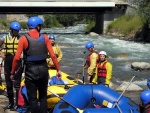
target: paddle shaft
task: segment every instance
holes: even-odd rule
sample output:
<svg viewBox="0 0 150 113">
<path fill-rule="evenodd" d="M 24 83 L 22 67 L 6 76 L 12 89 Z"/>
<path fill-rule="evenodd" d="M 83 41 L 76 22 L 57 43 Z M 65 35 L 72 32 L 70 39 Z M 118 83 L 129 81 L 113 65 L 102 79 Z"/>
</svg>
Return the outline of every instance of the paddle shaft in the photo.
<svg viewBox="0 0 150 113">
<path fill-rule="evenodd" d="M 117 100 L 114 105 L 113 108 L 116 104 L 117 103 L 118 103 L 121 98 L 122 97 L 124 93 L 127 89 L 133 80 L 136 76 L 133 76 L 129 83 L 123 91 Z"/>
<path fill-rule="evenodd" d="M 84 53 L 83 63 L 83 67 L 85 63 L 85 54 L 86 52 L 84 50 L 83 54 Z M 84 66 L 83 68 L 83 84 L 84 82 Z"/>
<path fill-rule="evenodd" d="M 1 69 L 0 72 L 0 79 L 2 79 L 1 73 L 3 64 L 4 59 L 3 58 L 0 64 Z"/>
<path fill-rule="evenodd" d="M 65 102 L 74 108 L 78 110 L 78 108 L 77 108 L 65 100 L 55 93 L 49 90 L 48 91 L 50 92 Z"/>
</svg>

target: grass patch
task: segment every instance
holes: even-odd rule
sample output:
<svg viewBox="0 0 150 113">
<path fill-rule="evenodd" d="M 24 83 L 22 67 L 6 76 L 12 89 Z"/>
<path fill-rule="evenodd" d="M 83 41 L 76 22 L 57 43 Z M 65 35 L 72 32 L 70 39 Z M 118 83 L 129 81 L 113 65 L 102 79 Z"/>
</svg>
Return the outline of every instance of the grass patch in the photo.
<svg viewBox="0 0 150 113">
<path fill-rule="evenodd" d="M 108 25 L 106 29 L 106 33 L 110 32 L 111 33 L 116 32 L 114 33 L 122 34 L 126 36 L 130 36 L 131 37 L 142 28 L 144 24 L 140 17 L 138 16 L 129 15 L 126 15 L 122 16 Z"/>
<path fill-rule="evenodd" d="M 95 27 L 95 21 L 91 21 L 91 23 L 90 21 L 86 28 L 86 32 L 88 33 L 92 31 L 93 31 L 93 30 Z"/>
<path fill-rule="evenodd" d="M 0 30 L 8 30 L 9 28 L 10 22 L 11 21 L 7 20 L 0 19 Z"/>
</svg>

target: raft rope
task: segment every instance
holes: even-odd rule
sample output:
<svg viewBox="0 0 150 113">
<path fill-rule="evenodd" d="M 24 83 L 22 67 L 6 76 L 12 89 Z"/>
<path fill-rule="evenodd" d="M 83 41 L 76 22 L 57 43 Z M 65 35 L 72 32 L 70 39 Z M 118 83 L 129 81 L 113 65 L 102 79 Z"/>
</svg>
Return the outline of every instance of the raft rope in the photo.
<svg viewBox="0 0 150 113">
<path fill-rule="evenodd" d="M 101 108 L 101 106 L 96 104 L 96 99 L 93 95 L 93 88 L 91 83 L 92 96 L 91 101 L 95 108 Z"/>
</svg>

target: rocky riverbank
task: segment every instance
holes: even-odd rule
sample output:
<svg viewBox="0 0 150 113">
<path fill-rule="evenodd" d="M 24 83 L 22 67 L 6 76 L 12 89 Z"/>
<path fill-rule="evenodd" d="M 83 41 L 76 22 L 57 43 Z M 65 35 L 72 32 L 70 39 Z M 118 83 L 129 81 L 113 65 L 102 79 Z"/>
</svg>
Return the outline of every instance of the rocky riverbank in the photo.
<svg viewBox="0 0 150 113">
<path fill-rule="evenodd" d="M 15 111 L 11 111 L 8 109 L 4 111 L 3 107 L 4 107 L 8 104 L 8 100 L 6 96 L 2 95 L 0 95 L 0 113 L 19 113 Z"/>
<path fill-rule="evenodd" d="M 150 43 L 150 37 L 149 39 L 150 35 L 150 28 L 146 25 L 144 26 L 143 27 L 143 28 L 137 32 L 133 32 L 131 35 L 127 36 L 124 35 L 117 32 L 109 32 L 104 35 L 107 35 L 113 36 L 121 40 L 130 41 L 138 42 L 145 43 Z"/>
</svg>

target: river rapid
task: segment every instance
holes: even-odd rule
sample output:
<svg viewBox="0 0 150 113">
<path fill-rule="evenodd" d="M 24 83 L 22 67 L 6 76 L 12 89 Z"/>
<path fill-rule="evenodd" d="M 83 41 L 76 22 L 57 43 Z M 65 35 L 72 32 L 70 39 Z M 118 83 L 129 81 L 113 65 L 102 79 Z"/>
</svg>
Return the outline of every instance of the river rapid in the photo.
<svg viewBox="0 0 150 113">
<path fill-rule="evenodd" d="M 53 33 L 56 37 L 56 41 L 60 46 L 62 50 L 63 54 L 63 57 L 60 64 L 61 64 L 61 69 L 72 76 L 75 77 L 77 76 L 77 73 L 83 73 L 82 72 L 82 66 L 86 56 L 90 53 L 85 49 L 85 45 L 88 41 L 92 41 L 93 42 L 95 47 L 98 51 L 102 51 L 102 50 L 106 51 L 109 57 L 109 61 L 112 63 L 113 67 L 113 80 L 118 83 L 122 83 L 124 81 L 130 81 L 133 75 L 134 75 L 138 76 L 133 80 L 133 84 L 134 83 L 141 86 L 145 89 L 147 89 L 146 83 L 148 78 L 150 77 L 150 71 L 135 71 L 131 69 L 131 63 L 134 62 L 150 62 L 150 51 L 149 53 L 150 48 L 150 44 L 137 43 L 132 41 L 128 41 L 120 40 L 115 37 L 109 36 L 105 36 L 103 35 L 91 37 L 91 36 L 84 34 L 83 35 L 84 31 L 85 25 L 77 25 L 79 26 L 64 28 L 60 29 L 56 28 L 57 29 L 51 29 L 43 30 L 43 32 L 47 32 L 48 34 Z M 126 56 L 124 57 L 118 57 L 119 54 L 123 54 Z M 87 78 L 86 69 L 85 71 L 85 75 Z M 81 78 L 82 78 L 82 74 L 81 74 Z"/>
<path fill-rule="evenodd" d="M 112 82 L 116 84 L 120 84 L 124 81 L 130 81 L 134 75 L 138 76 L 134 78 L 133 82 L 141 87 L 145 90 L 148 89 L 147 85 L 147 80 L 150 76 L 150 71 L 135 71 L 131 69 L 131 63 L 134 62 L 150 62 L 150 51 L 149 53 L 150 48 L 150 44 L 137 43 L 132 41 L 128 41 L 120 40 L 115 37 L 102 35 L 93 37 L 90 36 L 85 34 L 69 34 L 71 33 L 75 33 L 84 32 L 84 25 L 78 25 L 80 26 L 71 27 L 64 29 L 59 29 L 61 30 L 56 29 L 50 30 L 52 31 L 48 33 L 55 33 L 56 38 L 56 42 L 60 45 L 61 48 L 63 53 L 63 57 L 60 63 L 62 71 L 63 71 L 69 74 L 75 78 L 77 77 L 77 73 L 82 73 L 83 73 L 82 66 L 86 56 L 90 53 L 85 49 L 85 45 L 88 41 L 92 41 L 94 44 L 96 49 L 99 51 L 103 50 L 107 52 L 108 56 L 112 57 L 108 60 L 112 63 L 113 67 L 113 75 Z M 137 103 L 139 103 L 140 99 L 139 96 L 141 92 L 134 92 L 134 91 L 130 93 L 126 92 L 125 93 L 124 95 L 131 98 L 131 99 Z M 86 69 L 84 74 L 85 82 L 87 79 L 87 73 Z M 120 54 L 125 54 L 126 57 L 116 57 Z M 58 32 L 61 33 L 70 33 L 68 34 L 57 34 Z M 81 74 L 80 79 L 83 79 L 82 74 Z"/>
<path fill-rule="evenodd" d="M 131 63 L 136 61 L 141 62 L 149 62 L 150 60 L 150 51 L 149 53 L 150 48 L 150 44 L 134 43 L 136 42 L 120 40 L 115 37 L 101 35 L 92 37 L 86 34 L 84 34 L 85 30 L 84 30 L 86 25 L 81 24 L 73 27 L 63 28 L 44 29 L 40 32 L 45 32 L 49 34 L 53 32 L 56 37 L 56 43 L 58 43 L 59 44 L 61 48 L 63 53 L 63 57 L 60 63 L 61 67 L 61 70 L 66 73 L 75 78 L 77 77 L 77 73 L 81 73 L 80 79 L 81 78 L 82 80 L 82 72 L 83 74 L 82 66 L 86 56 L 90 53 L 85 49 L 85 45 L 88 41 L 92 41 L 94 43 L 95 47 L 98 51 L 102 51 L 102 50 L 107 52 L 108 56 L 110 56 L 109 61 L 112 63 L 113 67 L 113 76 L 112 81 L 116 83 L 120 84 L 124 81 L 130 81 L 133 75 L 134 75 L 138 76 L 132 82 L 140 86 L 145 89 L 148 89 L 146 85 L 147 80 L 150 76 L 150 71 L 135 71 L 131 69 Z M 126 56 L 127 57 L 120 58 L 116 57 L 120 54 L 125 54 Z M 85 82 L 87 78 L 87 74 L 85 69 Z M 25 33 L 21 30 L 21 34 Z M 1 37 L 3 34 L 0 35 Z M 138 96 L 136 99 L 137 100 Z"/>
</svg>

